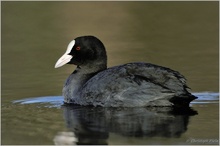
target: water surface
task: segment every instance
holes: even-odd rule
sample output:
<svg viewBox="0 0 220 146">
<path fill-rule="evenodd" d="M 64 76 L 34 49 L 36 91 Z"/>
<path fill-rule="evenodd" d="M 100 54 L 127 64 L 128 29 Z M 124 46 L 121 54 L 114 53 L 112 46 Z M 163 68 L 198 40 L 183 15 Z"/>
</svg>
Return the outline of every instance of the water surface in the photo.
<svg viewBox="0 0 220 146">
<path fill-rule="evenodd" d="M 130 108 L 114 108 L 92 107 L 88 107 L 73 105 L 63 105 L 63 96 L 52 96 L 28 98 L 13 101 L 13 105 L 17 108 L 21 108 L 25 104 L 26 108 L 31 107 L 36 110 L 37 109 L 44 111 L 45 113 L 41 115 L 36 115 L 40 120 L 32 123 L 35 125 L 40 121 L 45 124 L 50 126 L 43 129 L 50 133 L 51 138 L 48 135 L 48 142 L 56 144 L 113 144 L 185 144 L 218 144 L 218 121 L 219 115 L 207 113 L 207 108 L 212 108 L 213 113 L 218 112 L 219 97 L 219 93 L 212 93 L 202 92 L 200 93 L 194 93 L 194 95 L 198 96 L 198 99 L 192 102 L 189 109 L 175 109 L 168 107 L 160 107 Z M 55 124 L 62 125 L 65 124 L 65 129 L 59 127 L 54 127 L 57 131 L 56 135 L 49 128 L 52 123 L 48 122 L 48 117 L 52 118 L 51 111 L 56 109 L 60 109 L 59 113 L 60 117 L 56 117 L 56 121 L 51 121 Z M 27 123 L 20 125 L 20 128 L 26 129 L 28 121 L 35 117 L 29 117 Z M 39 138 L 46 136 L 37 131 L 34 136 Z M 199 135 L 204 131 L 205 131 L 211 134 Z M 16 123 L 23 122 L 23 118 L 16 121 Z M 61 119 L 63 119 L 63 123 L 61 124 Z M 22 134 L 30 134 L 30 132 Z M 37 129 L 39 128 L 35 127 L 33 128 Z M 34 107 L 30 105 L 35 105 Z"/>
<path fill-rule="evenodd" d="M 187 144 L 216 144 L 216 140 L 219 136 L 218 130 L 219 104 L 218 96 L 219 90 L 219 61 L 218 57 L 219 49 L 219 1 L 205 2 L 84 2 L 24 2 L 2 1 L 1 6 L 1 86 L 1 117 L 2 123 L 1 128 L 2 144 L 53 144 L 58 143 L 57 139 L 68 136 L 71 142 L 76 142 L 81 131 L 90 133 L 100 129 L 99 134 L 103 135 L 101 143 L 116 144 Z M 63 84 L 68 75 L 74 70 L 74 66 L 67 65 L 58 69 L 54 69 L 55 62 L 64 53 L 69 42 L 74 38 L 83 35 L 94 35 L 101 39 L 105 45 L 108 55 L 108 67 L 135 61 L 148 62 L 168 67 L 181 72 L 187 79 L 188 85 L 192 88 L 192 92 L 200 97 L 199 101 L 194 101 L 191 106 L 199 114 L 186 116 L 180 115 L 176 116 L 167 111 L 162 111 L 157 118 L 151 115 L 158 115 L 158 112 L 141 109 L 128 112 L 119 109 L 118 114 L 132 115 L 117 120 L 118 115 L 112 114 L 113 110 L 91 109 L 95 113 L 89 119 L 88 108 L 75 108 L 62 106 L 62 98 L 61 93 Z M 149 133 L 149 124 L 167 128 L 168 132 L 176 122 L 181 120 L 182 124 L 172 136 L 166 137 L 156 130 L 151 129 Z M 88 125 L 89 129 L 79 129 L 78 133 L 73 130 L 75 125 L 83 126 L 91 121 L 92 125 Z M 131 123 L 123 123 L 137 118 L 141 121 Z M 103 120 L 104 123 L 97 124 L 96 120 L 100 113 L 100 122 Z M 139 131 L 136 136 L 131 129 L 135 130 L 139 126 Z M 84 115 L 85 123 L 81 123 L 82 118 L 76 115 Z M 119 122 L 126 127 L 116 127 Z M 80 142 L 88 142 L 90 139 L 85 139 Z M 147 123 L 149 119 L 156 121 Z"/>
</svg>

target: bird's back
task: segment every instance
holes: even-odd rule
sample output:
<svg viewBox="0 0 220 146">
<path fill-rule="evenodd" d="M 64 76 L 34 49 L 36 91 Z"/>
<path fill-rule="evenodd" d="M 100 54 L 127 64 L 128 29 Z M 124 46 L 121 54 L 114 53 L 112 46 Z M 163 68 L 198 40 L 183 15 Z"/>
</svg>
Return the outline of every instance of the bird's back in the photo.
<svg viewBox="0 0 220 146">
<path fill-rule="evenodd" d="M 195 98 L 189 93 L 189 89 L 186 84 L 186 79 L 179 73 L 171 69 L 155 65 L 148 63 L 128 63 L 128 64 L 112 67 L 98 73 L 87 81 L 83 86 L 79 100 L 84 102 L 80 104 L 89 105 L 102 106 L 111 107 L 109 106 L 115 107 L 124 106 L 122 107 L 153 106 L 171 106 L 174 104 L 179 104 L 179 102 L 186 102 L 188 103 Z"/>
</svg>

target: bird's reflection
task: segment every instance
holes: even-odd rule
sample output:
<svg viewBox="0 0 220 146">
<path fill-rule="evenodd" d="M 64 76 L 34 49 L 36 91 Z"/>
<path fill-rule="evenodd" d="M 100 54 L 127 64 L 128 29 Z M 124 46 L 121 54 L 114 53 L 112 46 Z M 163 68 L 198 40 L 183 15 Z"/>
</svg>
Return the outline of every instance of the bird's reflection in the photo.
<svg viewBox="0 0 220 146">
<path fill-rule="evenodd" d="M 63 105 L 64 112 L 64 116 L 66 124 L 68 129 L 73 132 L 75 137 L 77 138 L 77 142 L 74 144 L 107 144 L 109 133 L 113 133 L 128 137 L 179 137 L 187 130 L 187 126 L 189 121 L 189 117 L 198 113 L 190 108 L 184 109 L 177 109 L 165 107 L 155 108 L 114 108 L 92 107 L 87 107 L 72 105 Z"/>
</svg>

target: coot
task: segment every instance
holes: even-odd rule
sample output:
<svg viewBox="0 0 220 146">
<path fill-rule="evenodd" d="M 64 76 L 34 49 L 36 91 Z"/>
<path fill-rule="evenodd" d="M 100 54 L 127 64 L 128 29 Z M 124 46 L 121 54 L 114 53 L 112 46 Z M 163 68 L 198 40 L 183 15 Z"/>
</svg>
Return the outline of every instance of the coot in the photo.
<svg viewBox="0 0 220 146">
<path fill-rule="evenodd" d="M 102 42 L 97 38 L 93 36 L 83 36 L 77 38 L 70 42 L 64 55 L 56 62 L 55 67 L 56 68 L 60 67 L 66 64 L 73 64 L 77 66 L 71 75 L 67 79 L 63 88 L 64 103 L 83 105 L 87 105 L 109 107 L 133 107 L 156 106 L 175 106 L 188 107 L 191 101 L 197 98 L 190 93 L 190 89 L 186 84 L 186 78 L 178 72 L 168 68 L 148 63 L 138 62 L 125 64 L 109 68 L 107 68 L 107 57 L 105 48 Z"/>
</svg>

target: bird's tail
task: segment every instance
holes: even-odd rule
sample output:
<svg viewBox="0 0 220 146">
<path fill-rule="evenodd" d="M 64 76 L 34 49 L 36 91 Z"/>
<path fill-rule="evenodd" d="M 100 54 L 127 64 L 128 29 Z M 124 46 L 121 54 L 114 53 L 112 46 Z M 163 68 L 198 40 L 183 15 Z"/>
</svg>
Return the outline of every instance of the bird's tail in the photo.
<svg viewBox="0 0 220 146">
<path fill-rule="evenodd" d="M 198 97 L 195 96 L 190 93 L 186 94 L 184 94 L 177 96 L 176 96 L 170 99 L 170 103 L 171 102 L 175 105 L 173 106 L 180 107 L 189 107 L 190 102 L 198 98 Z"/>
</svg>

